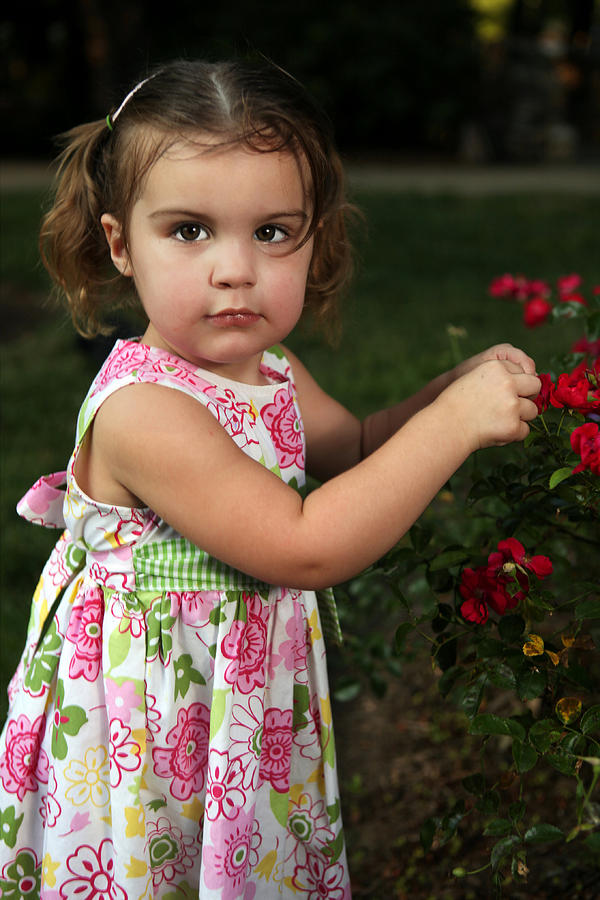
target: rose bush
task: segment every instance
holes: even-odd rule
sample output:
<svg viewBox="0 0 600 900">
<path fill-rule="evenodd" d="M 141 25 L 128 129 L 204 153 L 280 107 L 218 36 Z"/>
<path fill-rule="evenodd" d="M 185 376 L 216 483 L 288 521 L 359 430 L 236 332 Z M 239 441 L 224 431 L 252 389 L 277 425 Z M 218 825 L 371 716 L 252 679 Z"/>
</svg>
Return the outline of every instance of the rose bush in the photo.
<svg viewBox="0 0 600 900">
<path fill-rule="evenodd" d="M 582 286 L 580 276 L 568 275 L 557 281 L 555 302 L 549 283 L 506 274 L 490 283 L 490 294 L 522 305 L 525 325 L 560 323 L 566 318 L 581 321 L 583 336 L 541 378 L 543 387 L 537 400 L 539 413 L 524 444 L 480 453 L 455 476 L 444 492 L 456 513 L 444 513 L 443 502 L 412 528 L 409 536 L 382 561 L 346 587 L 350 601 L 342 609 L 352 670 L 364 673 L 376 691 L 385 690 L 387 671 L 398 673 L 420 640 L 429 643 L 441 696 L 460 710 L 469 733 L 481 741 L 481 768 L 463 780 L 464 796 L 447 815 L 424 821 L 420 838 L 426 851 L 443 846 L 458 833 L 466 816 L 479 816 L 481 832 L 490 840 L 489 868 L 495 890 L 500 892 L 503 884 L 527 881 L 527 854 L 550 842 L 571 842 L 592 860 L 600 858 L 600 805 L 593 795 L 600 775 L 600 431 L 600 288 L 594 288 L 588 300 L 578 293 Z M 532 796 L 533 770 L 541 780 L 556 771 L 574 784 L 568 827 L 550 819 L 541 821 Z M 361 604 L 404 619 L 396 628 L 394 647 L 380 634 L 353 633 L 353 618 L 360 614 Z M 348 700 L 360 688 L 354 674 L 337 682 L 337 697 Z M 454 868 L 455 877 L 466 877 L 469 861 Z M 493 755 L 495 768 L 485 763 Z"/>
</svg>

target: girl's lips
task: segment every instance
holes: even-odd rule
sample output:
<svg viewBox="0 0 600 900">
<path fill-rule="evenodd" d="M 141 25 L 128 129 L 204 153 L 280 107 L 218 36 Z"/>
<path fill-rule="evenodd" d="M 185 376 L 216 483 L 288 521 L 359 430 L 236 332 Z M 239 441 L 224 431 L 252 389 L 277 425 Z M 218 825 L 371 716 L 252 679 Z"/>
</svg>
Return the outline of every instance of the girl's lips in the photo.
<svg viewBox="0 0 600 900">
<path fill-rule="evenodd" d="M 207 317 L 210 322 L 218 327 L 248 327 L 256 323 L 262 316 L 247 309 L 226 309 L 216 314 Z"/>
</svg>

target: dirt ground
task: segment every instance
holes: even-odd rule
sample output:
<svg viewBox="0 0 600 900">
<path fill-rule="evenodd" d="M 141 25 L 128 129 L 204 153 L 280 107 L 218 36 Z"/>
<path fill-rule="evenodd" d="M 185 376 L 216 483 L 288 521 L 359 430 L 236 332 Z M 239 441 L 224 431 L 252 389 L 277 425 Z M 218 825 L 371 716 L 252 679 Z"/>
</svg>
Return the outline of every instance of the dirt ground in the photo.
<svg viewBox="0 0 600 900">
<path fill-rule="evenodd" d="M 334 720 L 346 834 L 354 900 L 478 900 L 495 897 L 489 869 L 465 878 L 455 878 L 451 871 L 460 865 L 470 872 L 487 865 L 492 846 L 499 839 L 482 836 L 482 819 L 476 810 L 462 821 L 454 838 L 440 848 L 434 839 L 432 850 L 425 855 L 419 837 L 422 824 L 429 816 L 443 816 L 461 798 L 472 804 L 474 799 L 462 789 L 462 779 L 478 770 L 480 744 L 469 737 L 464 723 L 449 702 L 442 700 L 426 654 L 405 665 L 402 677 L 390 682 L 387 694 L 382 700 L 365 691 L 352 702 L 334 704 Z M 508 878 L 502 896 L 511 900 L 594 900 L 600 896 L 600 869 L 587 866 L 574 845 L 552 844 L 529 850 L 527 860 L 529 871 L 526 882 L 516 884 L 510 880 L 510 864 L 504 873 Z M 551 770 L 542 776 L 533 769 L 526 794 L 539 821 L 548 821 L 569 832 L 575 820 L 575 788 L 573 780 Z M 499 742 L 491 751 L 498 755 L 487 763 L 501 771 L 510 757 L 510 747 Z M 517 799 L 515 783 L 502 792 L 503 802 Z"/>
</svg>

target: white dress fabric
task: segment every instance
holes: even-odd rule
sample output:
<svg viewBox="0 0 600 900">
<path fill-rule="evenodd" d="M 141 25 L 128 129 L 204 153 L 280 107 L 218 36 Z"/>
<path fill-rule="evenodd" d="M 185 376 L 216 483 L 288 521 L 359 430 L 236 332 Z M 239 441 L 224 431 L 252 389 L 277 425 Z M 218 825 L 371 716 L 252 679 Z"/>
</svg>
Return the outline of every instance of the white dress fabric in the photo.
<svg viewBox="0 0 600 900">
<path fill-rule="evenodd" d="M 180 536 L 150 509 L 110 507 L 87 497 L 74 479 L 74 466 L 83 439 L 103 400 L 125 385 L 148 382 L 183 391 L 204 404 L 243 451 L 300 491 L 304 484 L 304 436 L 290 367 L 279 347 L 264 353 L 262 371 L 270 383 L 255 387 L 220 378 L 164 351 L 130 340 L 118 341 L 92 385 L 79 415 L 75 449 L 66 472 L 41 478 L 21 501 L 18 511 L 32 522 L 64 529 L 42 573 L 34 596 L 25 653 L 9 689 L 10 710 L 0 743 L 0 898 L 57 900 L 191 900 L 266 900 L 280 896 L 350 900 L 350 891 L 341 818 L 323 632 L 340 637 L 332 596 L 264 584 L 215 560 Z"/>
</svg>

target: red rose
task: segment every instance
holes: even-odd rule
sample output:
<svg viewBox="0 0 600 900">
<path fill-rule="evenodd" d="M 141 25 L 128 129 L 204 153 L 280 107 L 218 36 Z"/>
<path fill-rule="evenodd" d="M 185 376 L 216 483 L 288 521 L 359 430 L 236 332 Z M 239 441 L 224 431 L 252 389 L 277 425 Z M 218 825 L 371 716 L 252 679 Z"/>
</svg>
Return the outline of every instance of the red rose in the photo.
<svg viewBox="0 0 600 900">
<path fill-rule="evenodd" d="M 488 571 L 497 572 L 501 557 L 503 566 L 508 562 L 513 562 L 525 569 L 533 572 L 539 578 L 543 578 L 552 573 L 553 569 L 552 563 L 549 558 L 540 555 L 532 556 L 527 555 L 523 546 L 519 541 L 514 538 L 508 538 L 499 542 L 497 552 L 490 555 L 488 559 Z"/>
<path fill-rule="evenodd" d="M 488 618 L 488 605 L 500 615 L 517 605 L 519 598 L 513 598 L 507 591 L 505 578 L 495 579 L 484 566 L 475 570 L 468 568 L 463 570 L 459 591 L 464 600 L 461 606 L 461 613 L 465 619 L 482 625 Z"/>
<path fill-rule="evenodd" d="M 571 374 L 561 373 L 550 397 L 550 403 L 557 408 L 565 407 L 583 412 L 588 412 L 600 409 L 600 401 L 597 397 L 598 391 L 592 392 L 592 386 L 584 371 L 585 363 L 576 368 Z"/>
<path fill-rule="evenodd" d="M 549 374 L 547 373 L 542 373 L 537 375 L 542 383 L 540 391 L 534 401 L 540 414 L 547 410 L 549 408 L 551 396 L 555 386 Z"/>
<path fill-rule="evenodd" d="M 587 337 L 583 337 L 574 343 L 572 347 L 572 353 L 582 353 L 594 360 L 597 360 L 600 356 L 600 339 L 590 341 Z"/>
<path fill-rule="evenodd" d="M 580 456 L 582 461 L 572 470 L 575 473 L 588 469 L 594 474 L 600 475 L 600 430 L 598 424 L 589 422 L 576 428 L 572 433 L 570 439 L 573 450 Z"/>
<path fill-rule="evenodd" d="M 573 293 L 582 282 L 581 276 L 574 273 L 569 275 L 558 278 L 557 285 L 559 292 L 562 296 Z"/>
<path fill-rule="evenodd" d="M 524 309 L 524 322 L 526 326 L 531 328 L 536 327 L 544 323 L 548 317 L 553 307 L 551 303 L 543 297 L 537 296 L 526 301 Z"/>
</svg>

